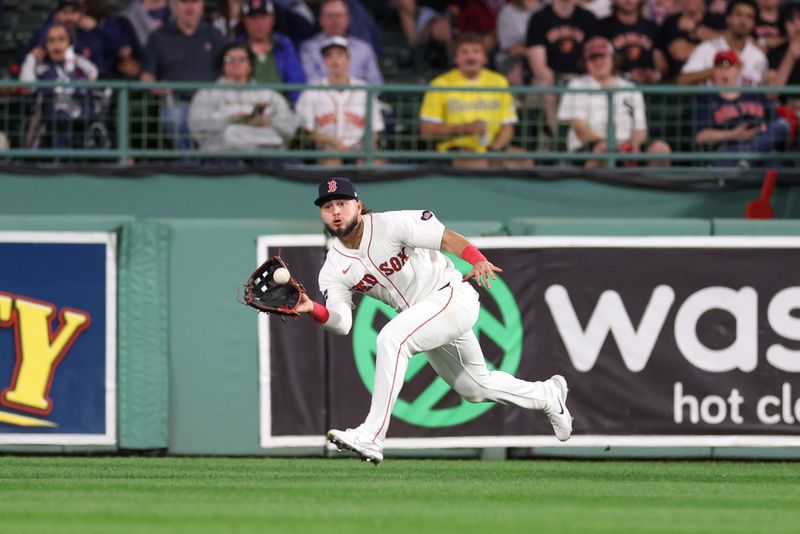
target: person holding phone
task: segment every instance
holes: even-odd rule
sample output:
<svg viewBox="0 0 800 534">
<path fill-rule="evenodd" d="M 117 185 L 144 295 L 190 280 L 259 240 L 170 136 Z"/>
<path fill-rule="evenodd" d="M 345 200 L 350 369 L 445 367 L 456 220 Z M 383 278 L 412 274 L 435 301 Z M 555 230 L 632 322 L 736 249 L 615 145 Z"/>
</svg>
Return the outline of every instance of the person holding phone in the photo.
<svg viewBox="0 0 800 534">
<path fill-rule="evenodd" d="M 730 154 L 732 159 L 722 159 L 713 161 L 715 166 L 738 166 L 746 168 L 752 166 L 780 166 L 780 162 L 762 158 L 756 161 L 735 158 L 735 153 L 756 152 L 772 152 L 786 149 L 790 134 L 790 125 L 786 120 L 777 115 L 774 102 L 769 100 L 761 93 L 742 93 L 731 89 L 739 86 L 742 73 L 742 63 L 736 52 L 732 50 L 720 51 L 715 55 L 712 76 L 713 84 L 723 89 L 717 94 L 703 94 L 698 97 L 694 107 L 694 116 L 695 140 L 697 144 L 709 149 Z"/>
</svg>

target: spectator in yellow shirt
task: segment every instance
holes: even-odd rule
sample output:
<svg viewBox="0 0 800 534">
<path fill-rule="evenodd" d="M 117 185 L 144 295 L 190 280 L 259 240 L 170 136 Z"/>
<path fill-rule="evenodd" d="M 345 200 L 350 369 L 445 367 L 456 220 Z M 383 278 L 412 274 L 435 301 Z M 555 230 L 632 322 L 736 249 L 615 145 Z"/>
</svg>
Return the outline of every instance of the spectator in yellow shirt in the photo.
<svg viewBox="0 0 800 534">
<path fill-rule="evenodd" d="M 482 38 L 476 34 L 465 33 L 460 36 L 455 45 L 454 58 L 455 68 L 435 78 L 431 83 L 430 87 L 445 87 L 454 89 L 428 91 L 424 96 L 420 112 L 420 132 L 422 137 L 439 141 L 436 147 L 439 152 L 481 153 L 520 150 L 510 145 L 518 119 L 511 93 L 503 90 L 471 91 L 458 90 L 465 87 L 474 88 L 501 89 L 508 88 L 508 80 L 500 74 L 485 68 L 487 57 Z M 458 167 L 485 168 L 502 162 L 485 159 L 466 159 L 455 157 L 452 164 Z"/>
</svg>

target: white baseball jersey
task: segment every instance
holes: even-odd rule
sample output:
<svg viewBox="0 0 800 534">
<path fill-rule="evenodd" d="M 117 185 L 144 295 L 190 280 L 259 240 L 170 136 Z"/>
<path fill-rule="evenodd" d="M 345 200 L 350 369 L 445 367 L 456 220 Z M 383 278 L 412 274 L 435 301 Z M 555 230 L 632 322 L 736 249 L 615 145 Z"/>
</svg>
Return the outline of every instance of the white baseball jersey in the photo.
<svg viewBox="0 0 800 534">
<path fill-rule="evenodd" d="M 450 260 L 439 251 L 445 227 L 430 211 L 396 211 L 381 213 L 371 213 L 363 216 L 364 225 L 362 238 L 359 250 L 346 249 L 338 239 L 328 252 L 326 261 L 319 275 L 319 287 L 326 299 L 326 306 L 333 307 L 335 303 L 344 302 L 351 308 L 353 291 L 363 293 L 389 305 L 398 311 L 405 310 L 425 297 L 450 283 L 461 283 L 462 277 Z"/>
<path fill-rule="evenodd" d="M 737 53 L 742 64 L 741 77 L 741 86 L 757 86 L 762 85 L 768 68 L 768 62 L 765 54 L 749 39 L 742 51 Z M 724 36 L 701 42 L 687 60 L 681 70 L 682 74 L 697 72 L 713 68 L 715 53 L 732 49 Z"/>
<path fill-rule="evenodd" d="M 558 110 L 558 120 L 567 122 L 577 119 L 583 119 L 594 132 L 605 136 L 608 128 L 608 102 L 606 93 L 585 93 L 577 91 L 579 89 L 602 89 L 600 85 L 591 75 L 585 75 L 574 79 L 568 83 L 568 88 L 576 90 L 568 92 L 563 95 Z M 633 90 L 629 92 L 615 92 L 613 98 L 616 141 L 619 143 L 630 139 L 634 130 L 647 130 L 644 99 L 641 92 Z M 573 128 L 569 129 L 567 143 L 568 151 L 574 151 L 580 149 L 583 145 Z M 634 84 L 619 77 L 613 87 L 629 87 L 634 90 Z"/>
<path fill-rule="evenodd" d="M 489 371 L 477 338 L 472 330 L 480 310 L 477 292 L 462 277 L 450 260 L 439 251 L 445 228 L 430 211 L 396 211 L 363 215 L 363 233 L 358 250 L 347 249 L 337 240 L 329 251 L 319 275 L 319 286 L 325 297 L 330 316 L 323 327 L 335 334 L 347 334 L 352 323 L 352 292 L 362 292 L 395 308 L 399 313 L 383 327 L 376 342 L 376 364 L 371 405 L 368 415 L 356 432 L 382 449 L 393 408 L 402 387 L 409 360 L 413 354 L 423 352 L 435 371 L 462 396 L 474 402 L 487 400 L 541 410 L 555 403 L 553 389 L 542 382 L 526 382 L 501 371 Z"/>
<path fill-rule="evenodd" d="M 365 131 L 367 104 L 367 91 L 357 90 L 310 89 L 303 92 L 297 102 L 296 109 L 300 122 L 300 126 L 308 131 L 315 131 L 344 141 L 349 148 L 361 147 Z M 384 128 L 384 124 L 380 109 L 380 102 L 373 96 L 372 107 L 372 132 L 381 132 Z M 351 78 L 349 85 L 358 86 L 366 84 L 361 80 Z M 316 85 L 330 85 L 329 81 L 325 79 L 313 83 Z"/>
</svg>

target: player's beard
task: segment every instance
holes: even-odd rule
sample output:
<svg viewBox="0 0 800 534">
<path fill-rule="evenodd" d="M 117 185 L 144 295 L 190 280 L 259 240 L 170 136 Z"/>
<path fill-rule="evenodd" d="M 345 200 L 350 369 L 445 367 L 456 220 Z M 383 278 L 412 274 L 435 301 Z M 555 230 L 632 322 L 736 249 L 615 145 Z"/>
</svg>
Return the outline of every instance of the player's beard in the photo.
<svg viewBox="0 0 800 534">
<path fill-rule="evenodd" d="M 354 231 L 358 224 L 358 216 L 354 216 L 352 221 L 345 227 L 340 229 L 336 229 L 326 224 L 326 228 L 331 235 L 338 238 L 343 238 L 348 236 Z"/>
</svg>

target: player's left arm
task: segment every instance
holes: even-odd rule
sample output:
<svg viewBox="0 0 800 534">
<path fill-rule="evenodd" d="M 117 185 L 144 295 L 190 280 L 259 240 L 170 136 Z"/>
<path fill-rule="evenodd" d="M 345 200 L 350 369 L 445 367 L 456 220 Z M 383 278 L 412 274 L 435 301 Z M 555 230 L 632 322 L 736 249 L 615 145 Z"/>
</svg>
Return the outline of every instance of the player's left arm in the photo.
<svg viewBox="0 0 800 534">
<path fill-rule="evenodd" d="M 464 276 L 462 280 L 466 281 L 474 278 L 479 286 L 491 287 L 490 279 L 496 279 L 495 272 L 502 272 L 502 269 L 494 265 L 481 253 L 479 249 L 463 236 L 449 229 L 445 229 L 441 240 L 440 250 L 453 254 L 469 262 L 472 266 L 471 271 Z"/>
</svg>

